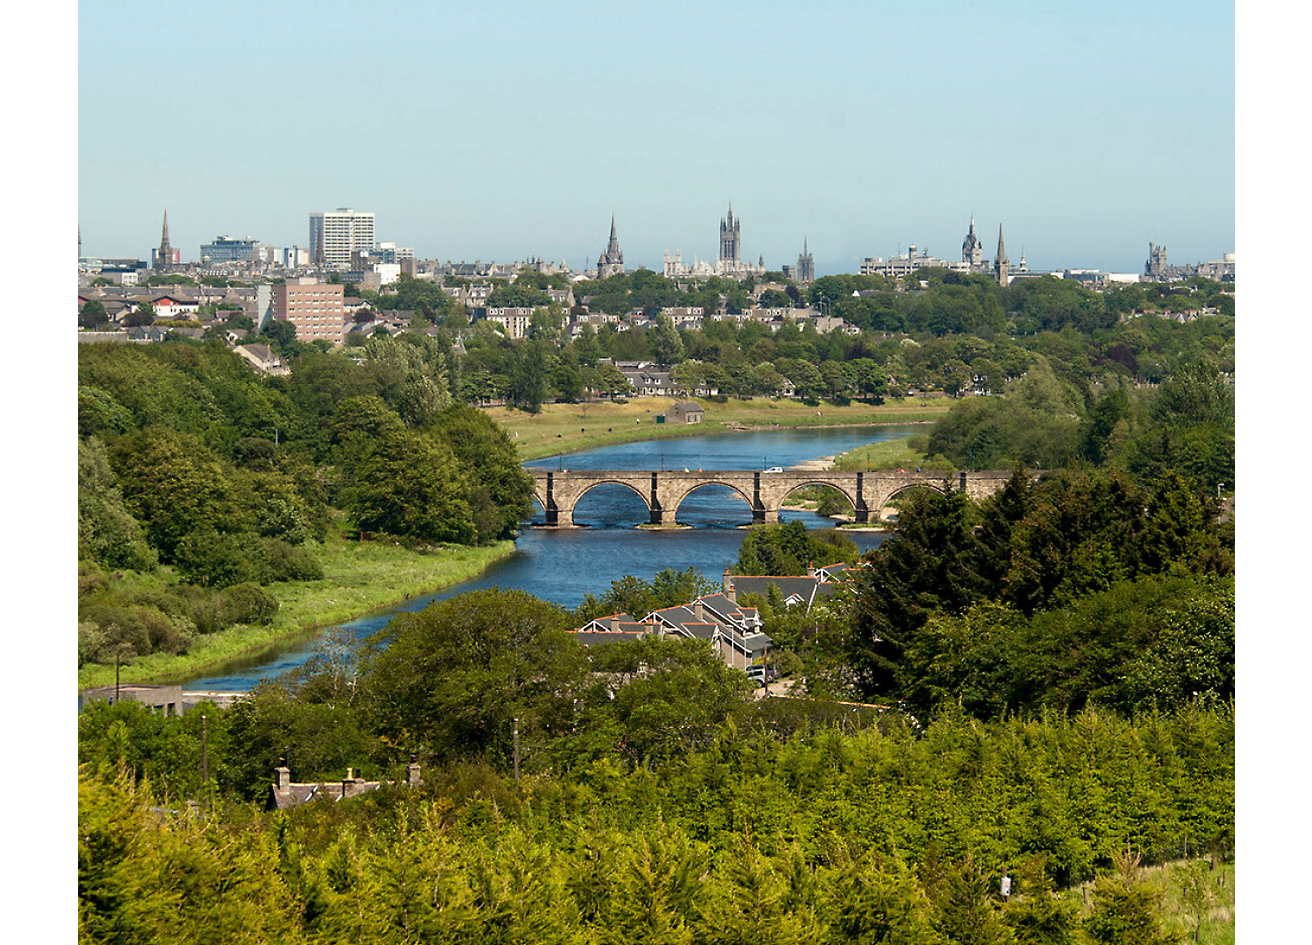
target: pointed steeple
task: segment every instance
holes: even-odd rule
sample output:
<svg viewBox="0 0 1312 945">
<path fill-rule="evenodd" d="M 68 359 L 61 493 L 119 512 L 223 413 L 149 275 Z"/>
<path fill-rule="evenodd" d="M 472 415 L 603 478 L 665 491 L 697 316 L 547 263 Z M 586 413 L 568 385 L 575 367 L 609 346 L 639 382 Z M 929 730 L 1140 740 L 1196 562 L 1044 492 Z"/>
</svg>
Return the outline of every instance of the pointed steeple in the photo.
<svg viewBox="0 0 1312 945">
<path fill-rule="evenodd" d="M 994 263 L 994 273 L 996 281 L 1002 286 L 1008 285 L 1010 280 L 1009 269 L 1009 263 L 1006 254 L 1002 227 L 1000 223 L 997 253 Z"/>
<path fill-rule="evenodd" d="M 162 231 L 161 242 L 157 252 L 156 267 L 161 269 L 166 268 L 172 264 L 173 257 L 173 253 L 169 239 L 167 211 L 166 208 L 164 212 Z"/>
<path fill-rule="evenodd" d="M 613 244 L 617 239 L 616 227 L 615 220 L 615 216 L 613 212 L 612 217 L 612 222 L 610 232 L 610 240 Z"/>
</svg>

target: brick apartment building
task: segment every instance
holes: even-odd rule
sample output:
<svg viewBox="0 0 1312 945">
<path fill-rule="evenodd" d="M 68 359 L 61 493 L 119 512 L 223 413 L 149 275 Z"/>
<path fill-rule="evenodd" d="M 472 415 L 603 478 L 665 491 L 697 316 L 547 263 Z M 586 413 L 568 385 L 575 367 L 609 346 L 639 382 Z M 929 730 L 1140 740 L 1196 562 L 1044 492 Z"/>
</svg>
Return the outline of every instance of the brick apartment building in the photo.
<svg viewBox="0 0 1312 945">
<path fill-rule="evenodd" d="M 343 285 L 321 283 L 308 279 L 300 279 L 273 286 L 273 314 L 275 318 L 292 322 L 298 340 L 307 342 L 322 338 L 330 341 L 335 345 L 343 344 L 345 321 Z"/>
</svg>

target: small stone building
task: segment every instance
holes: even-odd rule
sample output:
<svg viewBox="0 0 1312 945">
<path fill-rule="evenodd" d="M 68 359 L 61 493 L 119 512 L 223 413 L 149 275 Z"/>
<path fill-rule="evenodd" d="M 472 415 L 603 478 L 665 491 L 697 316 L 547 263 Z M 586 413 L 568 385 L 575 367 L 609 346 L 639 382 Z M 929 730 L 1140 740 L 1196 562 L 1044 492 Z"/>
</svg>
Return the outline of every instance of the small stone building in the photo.
<svg viewBox="0 0 1312 945">
<path fill-rule="evenodd" d="M 666 422 L 672 424 L 689 424 L 705 422 L 705 409 L 695 402 L 676 402 L 669 410 L 666 415 Z"/>
</svg>

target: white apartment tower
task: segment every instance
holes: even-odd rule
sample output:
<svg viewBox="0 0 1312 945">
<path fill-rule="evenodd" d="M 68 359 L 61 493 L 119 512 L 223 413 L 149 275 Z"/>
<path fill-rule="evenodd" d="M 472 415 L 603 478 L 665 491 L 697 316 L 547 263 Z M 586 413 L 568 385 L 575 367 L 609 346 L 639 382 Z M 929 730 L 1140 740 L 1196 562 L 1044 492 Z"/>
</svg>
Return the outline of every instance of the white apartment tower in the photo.
<svg viewBox="0 0 1312 945">
<path fill-rule="evenodd" d="M 374 247 L 374 212 L 357 212 L 350 208 L 339 208 L 334 211 L 310 213 L 309 222 L 310 249 L 312 264 L 327 266 L 347 266 L 350 262 L 352 252 L 359 250 L 368 251 Z"/>
</svg>

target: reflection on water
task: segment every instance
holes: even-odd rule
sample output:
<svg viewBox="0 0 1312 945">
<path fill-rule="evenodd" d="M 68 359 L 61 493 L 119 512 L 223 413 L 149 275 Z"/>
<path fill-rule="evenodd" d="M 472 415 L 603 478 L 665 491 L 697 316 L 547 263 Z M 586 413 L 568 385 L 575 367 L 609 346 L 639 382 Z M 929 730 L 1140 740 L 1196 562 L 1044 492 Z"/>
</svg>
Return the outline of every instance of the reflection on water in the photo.
<svg viewBox="0 0 1312 945">
<path fill-rule="evenodd" d="M 494 587 L 515 588 L 570 608 L 578 606 L 588 592 L 598 596 L 627 574 L 649 579 L 664 568 L 682 570 L 692 566 L 714 581 L 735 561 L 744 532 L 739 526 L 752 523 L 750 506 L 729 487 L 710 485 L 696 490 L 679 505 L 677 521 L 692 528 L 671 530 L 636 529 L 649 518 L 645 501 L 624 485 L 602 485 L 591 490 L 576 506 L 575 521 L 584 528 L 558 530 L 527 528 L 517 540 L 515 553 L 475 579 L 342 624 L 360 639 L 384 627 L 397 612 L 418 611 L 432 602 L 472 590 Z M 914 427 L 773 431 L 631 444 L 533 462 L 530 466 L 587 469 L 658 469 L 663 468 L 752 469 L 791 465 L 848 450 L 865 443 L 906 436 Z M 299 666 L 314 653 L 318 633 L 224 666 L 217 674 L 186 681 L 188 688 L 247 690 L 260 681 Z M 783 510 L 780 521 L 800 520 L 809 528 L 828 527 L 834 523 L 809 511 Z M 873 533 L 854 533 L 850 536 L 862 550 L 878 545 L 884 536 Z M 543 521 L 540 508 L 534 521 Z"/>
</svg>

